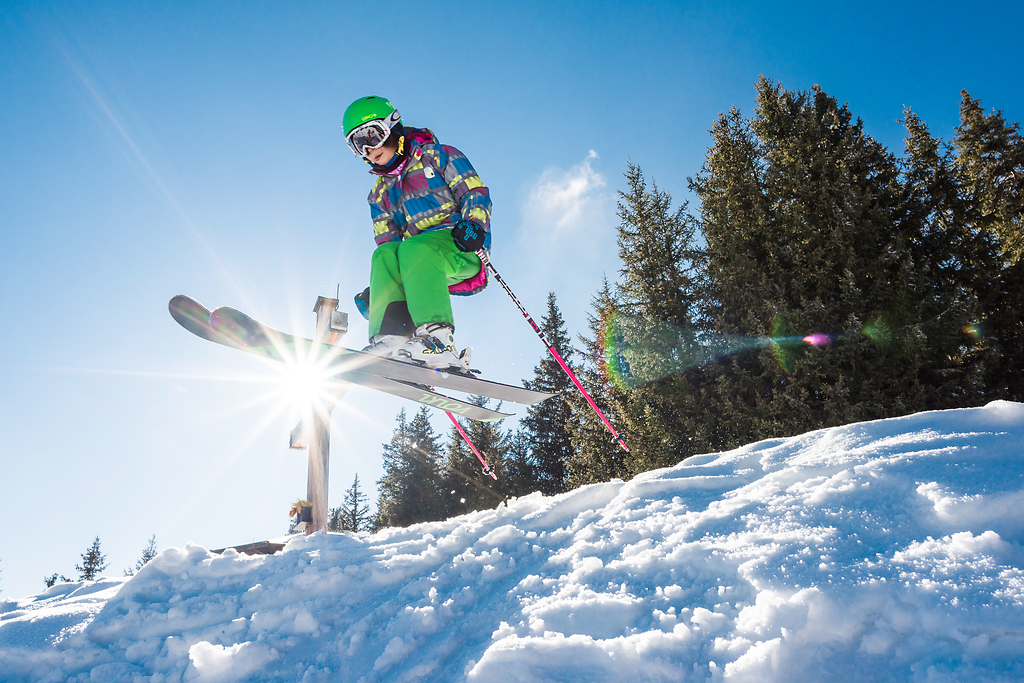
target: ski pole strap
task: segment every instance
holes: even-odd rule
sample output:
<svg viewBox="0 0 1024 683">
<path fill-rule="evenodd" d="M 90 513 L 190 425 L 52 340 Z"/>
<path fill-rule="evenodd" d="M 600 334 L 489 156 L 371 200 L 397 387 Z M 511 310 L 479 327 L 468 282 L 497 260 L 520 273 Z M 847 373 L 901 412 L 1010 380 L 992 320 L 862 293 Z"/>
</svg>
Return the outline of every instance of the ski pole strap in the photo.
<svg viewBox="0 0 1024 683">
<path fill-rule="evenodd" d="M 491 476 L 495 480 L 497 480 L 496 475 L 479 452 L 466 433 L 460 424 L 451 412 L 445 411 L 448 416 L 458 431 L 472 450 L 476 456 L 484 466 L 484 473 Z"/>
<path fill-rule="evenodd" d="M 612 434 L 614 438 L 625 451 L 630 451 L 623 439 L 616 431 L 607 418 L 599 408 L 553 345 L 549 342 L 543 332 L 497 271 L 486 254 L 486 249 L 476 252 L 484 267 L 488 268 L 496 280 L 502 287 L 555 359 Z"/>
</svg>

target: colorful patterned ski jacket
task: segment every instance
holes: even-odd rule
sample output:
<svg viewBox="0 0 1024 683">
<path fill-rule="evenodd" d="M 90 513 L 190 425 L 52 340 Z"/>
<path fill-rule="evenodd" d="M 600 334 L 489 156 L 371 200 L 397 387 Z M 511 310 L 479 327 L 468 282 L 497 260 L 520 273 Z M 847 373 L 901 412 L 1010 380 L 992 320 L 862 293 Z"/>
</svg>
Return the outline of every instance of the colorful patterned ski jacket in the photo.
<svg viewBox="0 0 1024 683">
<path fill-rule="evenodd" d="M 454 147 L 439 144 L 431 130 L 406 127 L 406 143 L 409 147 L 406 157 L 398 167 L 387 173 L 370 172 L 379 176 L 368 197 L 375 240 L 378 245 L 392 241 L 397 241 L 433 230 L 450 229 L 461 219 L 471 219 L 486 231 L 489 249 L 491 203 L 488 190 L 465 155 Z M 468 295 L 481 291 L 487 284 L 486 268 L 482 268 L 477 275 L 449 287 L 451 294 Z"/>
</svg>

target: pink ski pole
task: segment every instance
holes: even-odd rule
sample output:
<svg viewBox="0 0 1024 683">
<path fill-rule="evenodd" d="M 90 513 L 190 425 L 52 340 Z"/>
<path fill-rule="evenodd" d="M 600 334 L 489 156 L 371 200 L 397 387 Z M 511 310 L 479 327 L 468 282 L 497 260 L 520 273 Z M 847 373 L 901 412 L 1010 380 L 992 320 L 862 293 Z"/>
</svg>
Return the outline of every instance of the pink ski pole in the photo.
<svg viewBox="0 0 1024 683">
<path fill-rule="evenodd" d="M 483 264 L 487 267 L 528 322 L 551 354 L 597 414 L 614 437 L 625 451 L 629 451 L 623 439 L 616 431 L 609 421 L 599 408 L 553 345 L 546 339 L 545 335 L 498 273 L 486 254 L 486 250 L 481 250 L 476 253 Z"/>
<path fill-rule="evenodd" d="M 479 452 L 462 427 L 452 413 L 448 411 L 445 411 L 446 413 L 466 442 L 483 465 L 484 466 L 483 473 L 490 475 L 494 480 L 498 480 L 496 476 L 485 460 Z"/>
</svg>

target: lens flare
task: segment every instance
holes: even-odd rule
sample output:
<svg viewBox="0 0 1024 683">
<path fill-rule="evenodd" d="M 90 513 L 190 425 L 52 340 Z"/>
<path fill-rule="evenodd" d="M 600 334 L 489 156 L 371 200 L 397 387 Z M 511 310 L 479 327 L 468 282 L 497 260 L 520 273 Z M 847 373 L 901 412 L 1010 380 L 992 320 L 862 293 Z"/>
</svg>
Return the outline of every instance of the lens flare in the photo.
<svg viewBox="0 0 1024 683">
<path fill-rule="evenodd" d="M 981 340 L 984 336 L 984 332 L 980 324 L 970 324 L 972 325 L 967 325 L 962 328 L 962 332 L 972 338 L 972 340 L 977 341 Z"/>
<path fill-rule="evenodd" d="M 298 408 L 303 412 L 323 410 L 323 406 L 332 403 L 332 393 L 338 383 L 332 381 L 321 364 L 304 359 L 286 363 L 282 374 L 280 378 L 281 390 L 294 407 Z"/>
<path fill-rule="evenodd" d="M 892 334 L 890 326 L 886 321 L 880 318 L 876 318 L 861 328 L 861 333 L 873 341 L 884 346 L 889 344 L 892 338 Z"/>
<path fill-rule="evenodd" d="M 789 327 L 783 315 L 779 314 L 774 318 L 771 329 L 771 339 L 776 342 L 772 344 L 771 348 L 777 363 L 785 372 L 790 373 L 793 369 L 793 357 L 792 348 L 794 339 L 788 335 Z"/>
<path fill-rule="evenodd" d="M 771 348 L 780 366 L 789 373 L 794 355 L 801 349 L 829 346 L 840 339 L 840 334 L 814 333 L 803 336 L 751 336 L 703 333 L 684 327 L 634 316 L 616 313 L 607 317 L 599 339 L 603 353 L 603 370 L 605 379 L 621 390 L 626 390 L 677 374 L 712 361 L 767 347 Z M 784 327 L 776 320 L 772 332 L 780 332 Z"/>
<path fill-rule="evenodd" d="M 834 340 L 835 336 L 823 333 L 815 333 L 810 335 L 803 337 L 802 341 L 812 346 L 818 347 L 821 346 L 830 346 Z"/>
<path fill-rule="evenodd" d="M 305 343 L 289 344 L 277 339 L 271 339 L 282 364 L 275 363 L 271 366 L 278 370 L 279 395 L 293 412 L 297 410 L 303 422 L 310 426 L 315 415 L 323 422 L 329 424 L 331 413 L 347 390 L 350 384 L 335 378 L 329 368 L 336 355 L 329 346 Z"/>
</svg>

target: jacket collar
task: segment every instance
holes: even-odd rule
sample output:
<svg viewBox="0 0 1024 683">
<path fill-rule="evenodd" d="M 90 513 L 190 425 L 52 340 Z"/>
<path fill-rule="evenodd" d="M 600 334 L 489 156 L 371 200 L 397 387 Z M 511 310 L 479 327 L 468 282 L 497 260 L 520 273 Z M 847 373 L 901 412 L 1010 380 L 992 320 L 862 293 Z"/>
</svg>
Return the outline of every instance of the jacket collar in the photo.
<svg viewBox="0 0 1024 683">
<path fill-rule="evenodd" d="M 400 177 L 413 160 L 418 161 L 422 156 L 422 150 L 418 143 L 411 143 L 409 149 L 404 155 L 402 161 L 394 168 L 389 171 L 378 171 L 372 168 L 370 169 L 369 174 L 384 177 Z"/>
<path fill-rule="evenodd" d="M 394 168 L 389 171 L 379 171 L 371 168 L 369 174 L 384 177 L 400 177 L 408 167 L 421 159 L 423 152 L 420 145 L 427 144 L 437 144 L 438 140 L 432 131 L 428 128 L 419 128 L 405 127 L 405 141 L 408 148 L 401 162 Z"/>
</svg>

